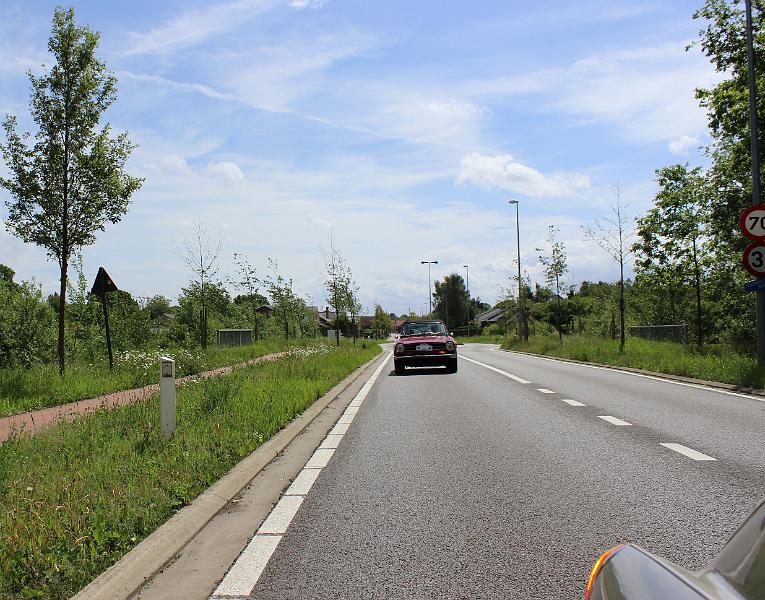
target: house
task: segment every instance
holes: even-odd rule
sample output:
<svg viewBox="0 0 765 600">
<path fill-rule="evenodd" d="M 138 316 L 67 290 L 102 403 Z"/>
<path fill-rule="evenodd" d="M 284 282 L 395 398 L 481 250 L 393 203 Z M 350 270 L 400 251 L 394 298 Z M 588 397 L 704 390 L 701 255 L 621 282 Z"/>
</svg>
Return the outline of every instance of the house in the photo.
<svg viewBox="0 0 765 600">
<path fill-rule="evenodd" d="M 503 321 L 505 317 L 506 308 L 497 307 L 484 312 L 475 317 L 475 321 L 478 322 L 480 327 L 482 328 L 491 324 Z"/>
</svg>

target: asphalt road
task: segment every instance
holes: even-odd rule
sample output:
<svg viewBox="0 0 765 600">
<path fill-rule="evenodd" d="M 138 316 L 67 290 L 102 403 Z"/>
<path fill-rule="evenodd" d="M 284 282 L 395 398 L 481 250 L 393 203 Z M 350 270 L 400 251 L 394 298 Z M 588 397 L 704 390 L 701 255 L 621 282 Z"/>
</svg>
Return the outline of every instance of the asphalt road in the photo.
<svg viewBox="0 0 765 600">
<path fill-rule="evenodd" d="M 451 375 L 434 368 L 396 377 L 391 359 L 364 401 L 333 456 L 314 484 L 254 587 L 252 598 L 484 598 L 541 599 L 581 598 L 591 564 L 606 547 L 629 540 L 689 568 L 699 568 L 715 555 L 734 528 L 765 493 L 765 401 L 616 372 L 502 352 L 483 345 L 461 346 L 459 372 Z M 517 377 L 513 378 L 464 359 L 468 357 Z M 682 444 L 683 455 L 661 443 Z"/>
</svg>

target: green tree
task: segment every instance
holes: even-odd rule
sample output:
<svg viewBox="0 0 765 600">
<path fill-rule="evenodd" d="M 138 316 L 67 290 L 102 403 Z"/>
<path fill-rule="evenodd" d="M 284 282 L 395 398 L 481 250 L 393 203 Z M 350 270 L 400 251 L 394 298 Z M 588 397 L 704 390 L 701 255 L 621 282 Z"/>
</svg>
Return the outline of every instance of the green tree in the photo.
<svg viewBox="0 0 765 600">
<path fill-rule="evenodd" d="M 53 356 L 55 333 L 55 314 L 43 297 L 40 286 L 33 281 L 17 283 L 13 281 L 13 270 L 0 264 L 0 306 L 2 306 L 2 318 L 0 318 L 0 368 L 6 368 L 23 366 L 28 367 L 34 364 L 45 362 Z"/>
<path fill-rule="evenodd" d="M 182 288 L 182 292 L 178 299 L 179 306 L 176 312 L 176 319 L 177 325 L 183 327 L 193 341 L 191 345 L 202 344 L 202 340 L 207 340 L 210 333 L 226 326 L 230 316 L 231 300 L 229 293 L 220 282 L 206 282 L 203 289 L 198 281 L 193 281 L 186 287 Z M 202 312 L 203 301 L 207 315 L 206 319 L 200 319 L 199 316 Z M 179 332 L 174 332 L 174 337 L 185 337 Z M 200 328 L 207 327 L 208 331 L 203 333 Z"/>
<path fill-rule="evenodd" d="M 687 165 L 674 165 L 657 170 L 657 181 L 660 189 L 656 196 L 654 206 L 638 222 L 638 232 L 639 240 L 633 247 L 637 254 L 636 276 L 660 285 L 673 308 L 680 304 L 687 288 L 693 289 L 695 300 L 696 341 L 699 346 L 703 344 L 702 284 L 705 278 L 704 267 L 707 261 L 707 232 L 709 221 L 709 193 L 703 173 L 699 167 L 689 169 Z"/>
<path fill-rule="evenodd" d="M 356 307 L 355 300 L 355 286 L 350 268 L 340 250 L 334 246 L 334 242 L 331 236 L 329 250 L 324 250 L 324 281 L 327 297 L 327 301 L 334 311 L 335 315 L 335 329 L 339 332 L 336 340 L 339 347 L 340 322 Z"/>
<path fill-rule="evenodd" d="M 86 27 L 77 27 L 73 9 L 55 9 L 48 47 L 55 59 L 54 67 L 39 77 L 29 74 L 32 90 L 30 102 L 32 117 L 38 128 L 33 145 L 27 145 L 27 136 L 17 133 L 17 119 L 8 115 L 3 123 L 6 141 L 0 148 L 10 171 L 10 178 L 0 178 L 0 185 L 10 192 L 12 200 L 8 202 L 9 214 L 6 224 L 9 231 L 23 240 L 41 246 L 58 262 L 60 273 L 58 347 L 59 369 L 62 376 L 65 368 L 65 315 L 68 265 L 74 251 L 95 242 L 96 232 L 104 230 L 107 223 L 117 223 L 127 211 L 132 194 L 140 187 L 142 180 L 127 175 L 123 168 L 134 147 L 125 132 L 112 138 L 109 125 L 98 128 L 103 114 L 116 98 L 116 78 L 94 54 L 100 35 Z"/>
<path fill-rule="evenodd" d="M 433 312 L 436 317 L 444 321 L 447 326 L 450 330 L 466 325 L 467 313 L 467 292 L 464 280 L 461 275 L 454 273 L 445 277 L 443 281 L 438 281 L 434 282 L 434 292 L 433 294 L 434 306 Z"/>
<path fill-rule="evenodd" d="M 620 352 L 624 353 L 625 339 L 625 288 L 624 269 L 626 260 L 632 252 L 630 241 L 633 234 L 632 220 L 628 218 L 625 211 L 626 207 L 621 200 L 621 189 L 618 184 L 613 187 L 616 198 L 611 207 L 611 216 L 596 219 L 594 227 L 584 227 L 586 238 L 592 241 L 610 256 L 619 265 L 619 303 L 620 325 Z"/>
<path fill-rule="evenodd" d="M 567 261 L 567 257 L 564 243 L 557 240 L 558 229 L 552 225 L 548 227 L 548 250 L 537 248 L 540 253 L 539 260 L 545 268 L 545 275 L 548 288 L 552 288 L 557 300 L 557 309 L 555 312 L 555 321 L 560 340 L 562 341 L 562 295 L 565 291 L 566 286 L 562 279 L 563 275 L 568 271 Z"/>
<path fill-rule="evenodd" d="M 385 312 L 380 304 L 375 304 L 374 316 L 372 322 L 372 330 L 381 337 L 387 337 L 387 335 L 390 331 L 392 327 L 392 321 L 390 315 Z"/>
<path fill-rule="evenodd" d="M 285 338 L 289 339 L 292 331 L 293 338 L 305 332 L 304 322 L 307 308 L 306 302 L 294 292 L 292 278 L 288 279 L 280 274 L 277 261 L 269 258 L 268 260 L 271 271 L 263 282 L 271 301 L 272 315 L 283 327 Z"/>
</svg>

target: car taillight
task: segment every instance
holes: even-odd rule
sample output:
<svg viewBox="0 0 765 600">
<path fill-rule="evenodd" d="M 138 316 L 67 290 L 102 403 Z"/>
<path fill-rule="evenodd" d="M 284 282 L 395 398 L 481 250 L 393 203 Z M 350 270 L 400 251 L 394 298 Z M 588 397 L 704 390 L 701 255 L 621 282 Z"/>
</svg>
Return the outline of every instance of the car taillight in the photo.
<svg viewBox="0 0 765 600">
<path fill-rule="evenodd" d="M 595 581 L 598 575 L 609 558 L 623 548 L 624 544 L 620 544 L 607 550 L 598 558 L 593 567 L 587 584 L 585 595 L 585 600 L 590 600 L 590 598 Z"/>
<path fill-rule="evenodd" d="M 397 343 L 395 347 L 395 352 L 401 354 L 399 353 L 403 353 L 405 348 L 403 343 Z"/>
<path fill-rule="evenodd" d="M 451 341 L 447 341 L 445 345 L 446 350 L 450 351 L 448 352 L 453 352 L 455 348 L 455 344 Z"/>
</svg>

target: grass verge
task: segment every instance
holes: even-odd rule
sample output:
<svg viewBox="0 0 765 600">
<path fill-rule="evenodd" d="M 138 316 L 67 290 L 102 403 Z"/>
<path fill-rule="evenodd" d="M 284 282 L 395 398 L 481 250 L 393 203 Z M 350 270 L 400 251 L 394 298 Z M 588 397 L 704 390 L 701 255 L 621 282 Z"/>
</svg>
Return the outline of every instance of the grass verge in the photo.
<svg viewBox="0 0 765 600">
<path fill-rule="evenodd" d="M 755 388 L 765 388 L 765 368 L 759 367 L 755 358 L 738 354 L 726 347 L 710 346 L 700 351 L 691 346 L 669 342 L 659 342 L 627 337 L 624 354 L 619 353 L 619 341 L 600 337 L 580 336 L 565 337 L 561 345 L 557 337 L 534 336 L 527 342 L 511 339 L 503 344 L 503 348 L 603 364 L 643 369 L 658 372 Z"/>
<path fill-rule="evenodd" d="M 239 369 L 230 374 L 185 386 L 178 391 L 178 431 L 173 441 L 164 440 L 159 433 L 159 397 L 53 427 L 31 438 L 15 438 L 0 446 L 0 599 L 9 600 L 36 598 L 57 599 L 69 598 L 117 560 L 175 513 L 360 365 L 380 352 L 379 344 L 359 344 L 355 349 L 348 343 L 337 349 L 326 345 L 290 351 L 287 358 Z"/>
<path fill-rule="evenodd" d="M 106 364 L 94 365 L 70 363 L 63 378 L 59 376 L 57 365 L 36 366 L 28 369 L 0 369 L 0 417 L 57 405 L 122 390 L 130 389 L 158 382 L 158 356 L 168 355 L 176 359 L 176 369 L 178 378 L 221 366 L 239 363 L 263 355 L 284 350 L 290 347 L 301 347 L 318 343 L 314 340 L 296 340 L 270 339 L 243 346 L 227 348 L 212 348 L 206 352 L 180 349 L 163 352 L 156 350 L 139 350 L 120 353 L 115 358 L 115 368 L 111 371 Z"/>
<path fill-rule="evenodd" d="M 473 343 L 486 343 L 501 344 L 506 341 L 506 337 L 502 335 L 478 335 L 474 336 L 459 336 L 455 338 L 458 344 Z"/>
</svg>

